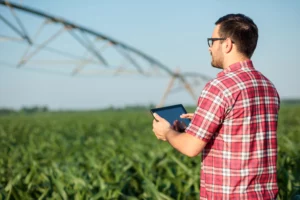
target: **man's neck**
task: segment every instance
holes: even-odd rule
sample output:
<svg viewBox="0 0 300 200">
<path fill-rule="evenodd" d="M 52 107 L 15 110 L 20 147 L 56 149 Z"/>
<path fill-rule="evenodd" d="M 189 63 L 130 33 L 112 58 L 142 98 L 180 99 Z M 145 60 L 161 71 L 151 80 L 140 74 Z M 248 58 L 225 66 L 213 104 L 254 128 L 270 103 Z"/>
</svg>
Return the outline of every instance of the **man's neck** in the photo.
<svg viewBox="0 0 300 200">
<path fill-rule="evenodd" d="M 226 69 L 233 64 L 239 62 L 245 61 L 251 59 L 247 57 L 242 55 L 237 55 L 239 56 L 229 57 L 226 59 L 224 59 L 223 67 L 224 71 Z"/>
</svg>

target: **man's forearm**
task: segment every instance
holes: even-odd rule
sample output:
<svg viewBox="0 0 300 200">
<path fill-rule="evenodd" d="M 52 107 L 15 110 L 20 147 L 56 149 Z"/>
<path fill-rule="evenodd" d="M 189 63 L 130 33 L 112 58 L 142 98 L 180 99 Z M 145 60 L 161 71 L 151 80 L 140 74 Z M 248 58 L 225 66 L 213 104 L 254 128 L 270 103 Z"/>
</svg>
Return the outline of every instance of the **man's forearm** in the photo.
<svg viewBox="0 0 300 200">
<path fill-rule="evenodd" d="M 171 129 L 166 135 L 166 138 L 169 143 L 176 149 L 180 152 L 190 157 L 193 157 L 198 155 L 202 150 L 205 147 L 206 143 L 200 139 L 196 138 L 193 136 L 187 133 L 180 133 L 175 131 Z"/>
</svg>

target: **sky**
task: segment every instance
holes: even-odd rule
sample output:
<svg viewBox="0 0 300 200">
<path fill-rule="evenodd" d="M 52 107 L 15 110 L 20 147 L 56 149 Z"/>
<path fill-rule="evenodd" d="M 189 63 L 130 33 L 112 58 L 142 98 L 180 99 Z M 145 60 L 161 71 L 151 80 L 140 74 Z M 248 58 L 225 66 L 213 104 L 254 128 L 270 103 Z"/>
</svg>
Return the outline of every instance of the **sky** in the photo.
<svg viewBox="0 0 300 200">
<path fill-rule="evenodd" d="M 27 0 L 19 1 L 11 1 L 64 19 L 113 38 L 137 49 L 158 60 L 172 70 L 179 68 L 181 72 L 197 72 L 213 78 L 221 70 L 210 67 L 211 57 L 208 51 L 207 38 L 211 36 L 217 19 L 229 13 L 242 13 L 253 19 L 259 29 L 259 37 L 258 44 L 252 59 L 256 69 L 260 71 L 274 83 L 282 99 L 293 98 L 300 98 L 299 80 L 300 68 L 298 61 L 300 42 L 300 1 L 294 0 L 281 1 L 277 0 L 252 1 L 224 0 L 198 1 L 194 0 L 188 1 L 160 1 L 156 0 L 148 1 L 129 0 L 125 1 L 118 1 L 90 0 L 82 1 L 78 0 L 50 1 Z M 146 105 L 159 103 L 170 81 L 170 77 L 148 77 L 127 75 L 117 76 L 106 75 L 92 76 L 71 76 L 31 70 L 26 66 L 17 69 L 15 56 L 26 48 L 17 46 L 8 41 L 0 41 L 0 108 L 6 108 L 19 109 L 23 107 L 38 106 L 46 106 L 51 109 L 98 109 L 110 106 L 119 107 L 130 105 Z M 196 100 L 183 90 L 182 91 L 170 94 L 166 99 L 165 106 L 180 103 L 186 105 L 196 105 Z M 21 20 L 25 24 L 30 36 L 33 35 L 34 25 L 34 19 L 39 17 L 21 15 Z M 62 38 L 57 45 L 61 48 L 69 47 L 73 48 L 72 43 Z M 8 28 L 0 21 L 0 35 L 5 35 Z M 9 19 L 7 9 L 0 5 L 0 14 Z M 198 96 L 202 90 L 197 90 Z"/>
</svg>

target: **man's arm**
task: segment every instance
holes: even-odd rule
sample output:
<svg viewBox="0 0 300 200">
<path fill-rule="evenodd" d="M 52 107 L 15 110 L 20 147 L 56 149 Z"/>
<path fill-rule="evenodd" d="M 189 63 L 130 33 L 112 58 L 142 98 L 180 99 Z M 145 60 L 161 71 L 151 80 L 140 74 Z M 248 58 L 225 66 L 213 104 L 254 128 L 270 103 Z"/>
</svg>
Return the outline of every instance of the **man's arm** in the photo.
<svg viewBox="0 0 300 200">
<path fill-rule="evenodd" d="M 211 81 L 206 84 L 200 96 L 198 101 L 197 108 L 193 116 L 191 115 L 181 115 L 181 118 L 192 117 L 192 121 L 182 134 L 173 130 L 169 122 L 159 116 L 155 113 L 155 117 L 158 121 L 153 120 L 153 131 L 158 139 L 162 140 L 167 141 L 175 148 L 182 153 L 188 156 L 192 157 L 197 155 L 203 150 L 206 145 L 206 143 L 210 141 L 214 134 L 218 132 L 220 127 L 224 121 L 227 109 L 231 103 L 223 93 L 224 89 L 222 84 L 218 85 L 219 81 Z"/>
<path fill-rule="evenodd" d="M 176 149 L 180 152 L 190 157 L 194 157 L 198 155 L 203 150 L 207 143 L 201 139 L 198 138 L 187 133 L 179 133 L 171 129 L 171 130 L 167 132 L 166 137 L 167 141 Z"/>
<path fill-rule="evenodd" d="M 157 138 L 162 140 L 167 141 L 176 149 L 180 152 L 190 157 L 192 157 L 196 156 L 202 151 L 206 144 L 207 143 L 198 138 L 187 133 L 180 133 L 172 129 L 170 123 L 163 118 L 156 114 L 154 114 L 155 118 L 159 121 L 153 120 L 153 131 L 155 134 Z"/>
</svg>

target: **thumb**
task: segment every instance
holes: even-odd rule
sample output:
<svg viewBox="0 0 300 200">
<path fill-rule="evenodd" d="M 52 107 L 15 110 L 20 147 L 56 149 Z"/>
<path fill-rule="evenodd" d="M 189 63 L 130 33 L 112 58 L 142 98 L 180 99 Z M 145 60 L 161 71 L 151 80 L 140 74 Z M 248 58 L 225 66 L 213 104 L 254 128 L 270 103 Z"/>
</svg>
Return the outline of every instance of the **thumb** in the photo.
<svg viewBox="0 0 300 200">
<path fill-rule="evenodd" d="M 153 116 L 158 120 L 163 118 L 161 117 L 156 113 L 153 114 Z"/>
<path fill-rule="evenodd" d="M 153 115 L 156 120 L 157 121 L 161 122 L 166 121 L 163 117 L 160 116 L 156 113 L 153 114 Z"/>
</svg>

